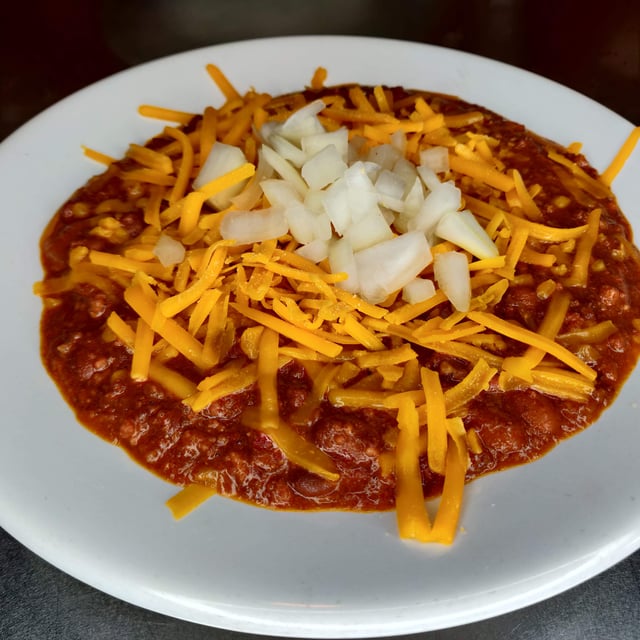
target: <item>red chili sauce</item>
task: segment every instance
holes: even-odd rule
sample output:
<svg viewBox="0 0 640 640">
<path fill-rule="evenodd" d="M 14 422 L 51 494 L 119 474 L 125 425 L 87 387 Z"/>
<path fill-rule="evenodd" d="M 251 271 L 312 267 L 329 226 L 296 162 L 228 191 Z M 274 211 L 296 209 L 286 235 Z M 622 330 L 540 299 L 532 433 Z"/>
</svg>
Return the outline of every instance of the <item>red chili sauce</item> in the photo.
<svg viewBox="0 0 640 640">
<path fill-rule="evenodd" d="M 242 409 L 258 402 L 256 389 L 223 398 L 198 415 L 154 382 L 133 382 L 129 376 L 131 354 L 121 343 L 103 339 L 106 318 L 115 310 L 124 320 L 134 317 L 121 296 L 112 296 L 86 283 L 79 283 L 73 289 L 47 298 L 41 324 L 43 363 L 82 424 L 106 440 L 122 448 L 141 465 L 175 484 L 203 483 L 216 486 L 220 493 L 260 505 L 288 509 L 336 508 L 354 510 L 378 510 L 394 508 L 394 474 L 382 475 L 378 455 L 393 450 L 393 442 L 385 435 L 396 428 L 395 414 L 381 410 L 336 408 L 324 401 L 312 424 L 296 429 L 333 459 L 341 475 L 338 482 L 327 481 L 290 463 L 266 435 L 240 423 Z M 640 315 L 640 264 L 628 224 L 610 193 L 598 198 L 571 189 L 561 169 L 547 158 L 547 151 L 559 147 L 532 134 L 523 127 L 476 106 L 455 99 L 429 95 L 431 106 L 449 114 L 481 109 L 485 120 L 468 128 L 498 138 L 506 163 L 520 171 L 526 183 L 543 186 L 536 199 L 547 225 L 572 227 L 585 223 L 588 211 L 597 205 L 603 209 L 599 236 L 591 260 L 602 260 L 607 268 L 590 272 L 588 286 L 573 288 L 570 308 L 561 332 L 612 319 L 618 330 L 601 342 L 571 347 L 598 372 L 594 395 L 585 403 L 562 400 L 531 390 L 500 391 L 496 382 L 466 407 L 465 428 L 475 430 L 482 446 L 481 454 L 472 454 L 467 479 L 537 459 L 557 443 L 592 423 L 614 398 L 639 357 L 635 321 Z M 123 181 L 113 167 L 88 182 L 61 207 L 42 238 L 41 253 L 46 279 L 66 273 L 70 248 L 80 245 L 104 251 L 114 251 L 110 241 L 90 233 L 101 217 L 95 209 L 105 199 L 116 198 L 131 203 L 130 210 L 113 214 L 133 239 L 145 227 L 136 199 L 145 195 L 145 184 Z M 495 310 L 496 315 L 534 329 L 540 324 L 547 305 L 536 295 L 536 286 L 549 278 L 549 269 L 519 263 L 518 274 L 529 272 L 535 285 L 511 287 Z M 280 411 L 284 421 L 302 403 L 312 387 L 303 367 L 292 362 L 279 372 Z M 416 347 L 421 364 L 439 372 L 444 390 L 459 382 L 471 370 L 468 362 Z M 442 489 L 442 478 L 429 472 L 425 455 L 421 461 L 425 496 L 438 495 Z M 188 361 L 180 356 L 171 365 L 195 381 L 199 375 Z M 522 354 L 523 345 L 506 340 L 502 356 Z M 596 174 L 582 156 L 562 152 L 595 178 Z M 556 205 L 558 195 L 569 200 L 563 208 Z M 451 308 L 442 304 L 437 312 L 447 316 Z M 488 195 L 480 190 L 474 196 L 485 200 Z"/>
</svg>

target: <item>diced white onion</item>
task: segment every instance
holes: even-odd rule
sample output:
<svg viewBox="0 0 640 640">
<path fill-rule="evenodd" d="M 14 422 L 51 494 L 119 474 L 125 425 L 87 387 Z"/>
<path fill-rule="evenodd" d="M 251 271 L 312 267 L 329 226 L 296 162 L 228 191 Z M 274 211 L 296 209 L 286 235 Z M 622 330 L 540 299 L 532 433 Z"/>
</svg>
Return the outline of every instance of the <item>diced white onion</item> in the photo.
<svg viewBox="0 0 640 640">
<path fill-rule="evenodd" d="M 288 232 L 289 226 L 283 210 L 279 208 L 268 208 L 248 211 L 230 211 L 225 214 L 220 225 L 220 233 L 223 239 L 233 239 L 239 244 L 258 242 L 281 237 Z"/>
<path fill-rule="evenodd" d="M 263 145 L 262 148 L 265 160 L 273 169 L 277 173 L 285 180 L 291 183 L 291 184 L 302 197 L 304 197 L 308 188 L 306 184 L 298 172 L 295 167 L 273 149 L 267 145 Z"/>
<path fill-rule="evenodd" d="M 409 304 L 416 304 L 429 299 L 435 295 L 436 289 L 432 280 L 424 278 L 416 278 L 405 285 L 403 288 L 402 296 L 403 300 Z"/>
<path fill-rule="evenodd" d="M 417 276 L 432 260 L 430 248 L 423 233 L 414 231 L 397 236 L 356 253 L 355 258 L 357 272 L 361 274 L 360 291 L 363 298 L 372 303 L 380 303 L 392 293 L 400 289 Z"/>
<path fill-rule="evenodd" d="M 348 204 L 352 220 L 355 222 L 368 215 L 368 213 L 376 208 L 378 203 L 379 198 L 369 173 L 370 163 L 356 162 L 345 171 L 343 179 L 345 180 L 347 187 L 347 192 Z"/>
<path fill-rule="evenodd" d="M 253 208 L 262 196 L 261 182 L 273 176 L 273 168 L 265 161 L 261 148 L 258 152 L 258 160 L 255 174 L 246 187 L 237 195 L 231 198 L 231 203 L 238 209 L 248 210 Z"/>
<path fill-rule="evenodd" d="M 449 153 L 447 147 L 438 146 L 427 149 L 420 152 L 420 165 L 425 166 L 435 173 L 445 173 L 449 171 Z"/>
<path fill-rule="evenodd" d="M 366 141 L 364 137 L 358 135 L 354 135 L 349 141 L 347 164 L 350 165 L 361 159 L 361 150 Z"/>
<path fill-rule="evenodd" d="M 349 190 L 344 178 L 340 178 L 331 185 L 328 189 L 323 192 L 322 202 L 325 210 L 335 229 L 338 234 L 343 235 L 348 228 L 352 221 L 351 212 L 349 204 Z"/>
<path fill-rule="evenodd" d="M 383 169 L 392 170 L 395 164 L 402 156 L 401 152 L 390 144 L 383 144 L 372 147 L 367 155 L 367 160 L 377 164 Z"/>
<path fill-rule="evenodd" d="M 404 212 L 404 204 L 403 197 L 405 189 L 404 181 L 394 173 L 384 168 L 379 174 L 375 182 L 375 187 L 378 193 L 379 200 L 382 205 L 396 212 Z"/>
<path fill-rule="evenodd" d="M 301 140 L 301 147 L 308 158 L 323 150 L 327 146 L 332 145 L 337 149 L 342 159 L 345 163 L 348 161 L 349 148 L 348 131 L 345 126 L 333 131 L 329 131 L 305 136 Z"/>
<path fill-rule="evenodd" d="M 391 143 L 395 148 L 399 150 L 404 157 L 407 143 L 407 138 L 406 133 L 400 129 L 391 134 Z"/>
<path fill-rule="evenodd" d="M 282 136 L 274 133 L 268 138 L 268 142 L 278 154 L 290 162 L 296 167 L 301 167 L 307 159 L 307 154 L 297 146 Z"/>
<path fill-rule="evenodd" d="M 329 242 L 318 238 L 307 244 L 302 245 L 295 250 L 295 253 L 315 263 L 318 263 L 327 258 L 329 254 Z"/>
<path fill-rule="evenodd" d="M 332 273 L 346 273 L 347 279 L 336 284 L 338 286 L 352 293 L 357 293 L 360 288 L 359 276 L 354 253 L 349 241 L 346 237 L 338 239 L 334 239 L 329 245 L 328 259 Z"/>
<path fill-rule="evenodd" d="M 159 237 L 154 247 L 153 252 L 163 266 L 166 267 L 181 263 L 184 259 L 186 251 L 184 245 L 178 240 L 164 233 L 162 233 Z"/>
<path fill-rule="evenodd" d="M 413 218 L 408 225 L 410 229 L 416 229 L 428 233 L 432 232 L 444 214 L 451 211 L 457 212 L 461 205 L 461 190 L 451 181 L 443 183 L 438 182 L 425 198 L 420 210 Z"/>
<path fill-rule="evenodd" d="M 301 174 L 308 186 L 312 189 L 321 189 L 332 183 L 344 174 L 347 169 L 347 165 L 342 158 L 340 153 L 334 145 L 328 145 L 315 154 L 304 163 L 301 169 Z"/>
<path fill-rule="evenodd" d="M 321 190 L 314 190 L 310 189 L 307 193 L 304 199 L 304 203 L 307 208 L 317 213 L 324 212 L 323 199 L 325 191 Z"/>
<path fill-rule="evenodd" d="M 484 229 L 469 210 L 459 211 L 451 211 L 444 214 L 436 226 L 435 233 L 443 239 L 447 240 L 468 251 L 477 258 L 482 259 L 497 256 L 499 252 L 496 246 Z"/>
<path fill-rule="evenodd" d="M 470 273 L 469 275 L 468 261 L 466 255 L 460 252 L 451 251 L 436 254 L 434 260 L 434 276 L 439 287 L 444 293 L 457 311 L 465 312 L 469 310 L 471 296 Z"/>
<path fill-rule="evenodd" d="M 376 206 L 375 210 L 372 209 L 366 217 L 363 217 L 351 224 L 344 233 L 344 237 L 348 238 L 354 251 L 359 251 L 377 244 L 386 240 L 392 239 L 394 235 L 390 228 L 388 223 L 380 209 Z"/>
<path fill-rule="evenodd" d="M 419 177 L 416 177 L 412 185 L 408 191 L 404 199 L 404 213 L 409 216 L 412 216 L 418 213 L 422 207 L 425 197 L 424 187 Z"/>
<path fill-rule="evenodd" d="M 302 198 L 290 182 L 282 179 L 269 179 L 261 181 L 261 189 L 271 206 L 287 207 L 293 204 L 302 202 Z"/>
<path fill-rule="evenodd" d="M 407 159 L 401 156 L 394 165 L 392 169 L 393 173 L 404 181 L 405 185 L 405 190 L 407 193 L 413 185 L 418 174 L 415 165 Z"/>
<path fill-rule="evenodd" d="M 379 174 L 374 185 L 379 193 L 394 199 L 401 200 L 403 197 L 405 189 L 404 181 L 398 176 L 390 170 L 383 169 Z"/>
<path fill-rule="evenodd" d="M 329 241 L 333 235 L 333 231 L 330 219 L 325 212 L 313 212 L 314 237 L 324 241 Z"/>
<path fill-rule="evenodd" d="M 212 147 L 210 152 L 193 183 L 194 188 L 198 189 L 215 179 L 241 166 L 247 162 L 245 155 L 240 148 L 217 141 Z M 239 194 L 246 184 L 247 179 L 236 185 L 232 186 L 209 198 L 207 202 L 215 209 L 220 210 L 228 207 L 231 203 L 231 198 Z"/>
<path fill-rule="evenodd" d="M 448 240 L 479 258 L 497 255 L 497 248 L 470 211 L 461 211 L 461 192 L 453 181 L 442 182 L 438 175 L 449 170 L 448 148 L 436 147 L 421 152 L 418 168 L 405 157 L 406 135 L 401 131 L 393 135 L 391 144 L 377 145 L 365 154 L 361 150 L 363 141 L 356 136 L 350 140 L 346 126 L 331 132 L 325 130 L 317 115 L 326 107 L 320 99 L 300 109 L 282 123 L 265 125 L 261 132 L 265 142 L 260 151 L 265 175 L 278 174 L 278 179 L 261 179 L 261 189 L 271 207 L 261 210 L 229 212 L 222 221 L 221 234 L 242 244 L 279 237 L 289 232 L 300 245 L 295 252 L 315 263 L 328 259 L 331 272 L 347 274 L 347 279 L 337 285 L 376 304 L 399 290 L 407 303 L 417 303 L 432 297 L 436 291 L 434 282 L 419 275 L 433 260 L 429 242 L 435 235 Z M 467 311 L 472 297 L 467 255 L 462 252 L 437 253 L 434 264 L 434 276 L 438 285 L 457 310 Z M 254 205 L 260 197 L 252 194 Z"/>
<path fill-rule="evenodd" d="M 302 244 L 307 244 L 315 239 L 315 215 L 305 207 L 303 203 L 299 202 L 293 202 L 284 209 L 286 219 L 291 233 L 296 241 Z"/>
<path fill-rule="evenodd" d="M 436 173 L 430 168 L 423 165 L 421 165 L 416 168 L 418 174 L 427 188 L 431 191 L 438 188 L 441 182 Z"/>
<path fill-rule="evenodd" d="M 295 112 L 276 130 L 284 137 L 295 144 L 300 144 L 302 138 L 306 136 L 322 133 L 325 131 L 317 116 L 326 106 L 322 100 L 318 99 L 306 105 Z"/>
</svg>

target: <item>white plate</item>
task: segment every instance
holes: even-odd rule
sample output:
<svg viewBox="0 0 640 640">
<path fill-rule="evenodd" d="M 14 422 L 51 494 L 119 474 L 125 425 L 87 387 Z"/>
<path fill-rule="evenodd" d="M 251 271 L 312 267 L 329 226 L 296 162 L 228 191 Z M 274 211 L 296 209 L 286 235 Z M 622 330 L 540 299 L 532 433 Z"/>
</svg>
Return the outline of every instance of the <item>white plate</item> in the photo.
<svg viewBox="0 0 640 640">
<path fill-rule="evenodd" d="M 135 68 L 93 85 L 45 111 L 5 141 L 0 148 L 0 170 L 5 226 L 0 241 L 0 265 L 4 275 L 0 385 L 4 413 L 0 459 L 0 524 L 25 545 L 62 570 L 99 589 L 143 607 L 212 626 L 271 635 L 343 638 L 403 634 L 459 625 L 519 608 L 553 595 L 595 575 L 640 547 L 637 464 L 640 376 L 634 373 L 615 403 L 594 427 L 564 443 L 540 462 L 480 480 L 469 486 L 462 521 L 465 530 L 450 549 L 402 543 L 396 536 L 394 513 L 372 515 L 275 513 L 215 498 L 179 524 L 174 522 L 164 504 L 175 489 L 132 463 L 125 454 L 80 428 L 41 365 L 38 349 L 40 302 L 31 292 L 31 284 L 41 277 L 37 241 L 46 222 L 66 197 L 100 168 L 82 156 L 81 144 L 121 157 L 130 142 L 143 142 L 163 125 L 137 116 L 136 108 L 142 102 L 195 111 L 222 98 L 204 70 L 206 62 L 218 63 L 241 91 L 251 86 L 275 94 L 303 87 L 319 64 L 329 68 L 329 82 L 388 83 L 452 93 L 492 108 L 565 145 L 579 139 L 595 167 L 604 170 L 631 129 L 631 124 L 589 99 L 540 77 L 485 59 L 436 47 L 395 41 L 341 37 L 297 37 L 228 44 L 182 54 Z M 636 152 L 614 185 L 623 209 L 638 224 L 640 153 Z"/>
</svg>

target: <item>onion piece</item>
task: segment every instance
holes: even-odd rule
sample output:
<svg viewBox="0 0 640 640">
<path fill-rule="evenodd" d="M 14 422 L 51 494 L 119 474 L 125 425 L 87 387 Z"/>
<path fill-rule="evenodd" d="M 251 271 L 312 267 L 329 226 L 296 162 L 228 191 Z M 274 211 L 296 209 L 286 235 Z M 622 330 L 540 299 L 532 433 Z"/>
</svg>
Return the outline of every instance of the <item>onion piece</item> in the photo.
<svg viewBox="0 0 640 640">
<path fill-rule="evenodd" d="M 212 147 L 208 156 L 193 182 L 194 189 L 198 189 L 213 180 L 241 166 L 247 162 L 244 152 L 238 147 L 220 142 L 216 142 Z M 207 201 L 214 209 L 219 210 L 227 208 L 231 203 L 231 198 L 239 194 L 247 183 L 247 179 L 210 197 Z"/>
<path fill-rule="evenodd" d="M 284 158 L 273 149 L 267 145 L 263 145 L 262 148 L 265 160 L 273 169 L 274 171 L 291 184 L 303 198 L 306 194 L 308 187 L 296 169 Z"/>
<path fill-rule="evenodd" d="M 406 133 L 402 129 L 398 129 L 393 133 L 391 135 L 391 142 L 392 146 L 399 150 L 402 156 L 404 157 L 406 150 L 407 142 L 407 138 Z"/>
<path fill-rule="evenodd" d="M 164 233 L 161 233 L 153 249 L 153 253 L 164 267 L 169 267 L 180 263 L 184 260 L 186 252 L 184 245 L 178 240 Z"/>
<path fill-rule="evenodd" d="M 432 257 L 429 245 L 423 233 L 418 231 L 412 231 L 380 243 L 356 253 L 355 260 L 357 271 L 361 274 L 360 291 L 363 298 L 374 304 L 381 302 L 391 294 L 401 289 L 412 280 L 432 261 Z"/>
<path fill-rule="evenodd" d="M 323 204 L 324 190 L 314 190 L 310 189 L 305 196 L 304 201 L 305 206 L 316 213 L 325 213 Z"/>
<path fill-rule="evenodd" d="M 405 189 L 405 185 L 403 179 L 387 169 L 383 169 L 379 174 L 375 182 L 375 187 L 378 194 L 380 203 L 384 206 L 396 212 L 404 212 L 404 203 L 403 198 Z"/>
<path fill-rule="evenodd" d="M 352 223 L 344 232 L 344 237 L 348 238 L 354 251 L 359 251 L 395 237 L 384 215 L 376 205 L 375 210 L 372 209 L 367 215 Z"/>
<path fill-rule="evenodd" d="M 498 249 L 485 230 L 479 223 L 471 211 L 465 210 L 460 212 L 454 211 L 445 213 L 437 224 L 435 231 L 436 235 L 455 244 L 480 259 L 495 257 L 499 254 Z"/>
<path fill-rule="evenodd" d="M 330 219 L 324 211 L 318 212 L 312 210 L 307 207 L 308 210 L 313 214 L 314 238 L 329 242 L 333 235 L 333 231 Z"/>
<path fill-rule="evenodd" d="M 315 230 L 315 214 L 307 209 L 302 202 L 291 202 L 284 210 L 285 216 L 288 224 L 289 230 L 295 240 L 301 244 L 306 244 L 311 242 L 316 239 Z"/>
<path fill-rule="evenodd" d="M 367 155 L 367 160 L 378 165 L 383 169 L 392 170 L 397 161 L 402 157 L 401 151 L 389 144 L 380 144 L 371 148 Z"/>
<path fill-rule="evenodd" d="M 300 167 L 307 161 L 307 154 L 297 146 L 282 136 L 275 133 L 268 137 L 268 142 L 278 154 L 290 162 L 296 167 Z"/>
<path fill-rule="evenodd" d="M 416 177 L 413 184 L 404 197 L 404 213 L 409 216 L 412 216 L 418 213 L 422 207 L 425 197 L 425 193 L 423 185 L 419 177 Z"/>
<path fill-rule="evenodd" d="M 327 131 L 320 133 L 304 136 L 301 140 L 301 148 L 308 157 L 312 156 L 323 150 L 327 146 L 332 145 L 337 149 L 342 159 L 345 163 L 348 161 L 349 149 L 348 131 L 345 126 L 333 131 Z"/>
<path fill-rule="evenodd" d="M 262 196 L 261 182 L 273 176 L 273 169 L 265 160 L 261 148 L 258 152 L 258 158 L 256 172 L 244 189 L 237 195 L 232 198 L 231 202 L 235 208 L 247 210 L 252 209 L 258 202 Z"/>
<path fill-rule="evenodd" d="M 327 240 L 316 239 L 307 244 L 302 245 L 295 250 L 295 253 L 317 264 L 328 257 L 329 253 L 329 244 Z"/>
<path fill-rule="evenodd" d="M 424 278 L 416 278 L 408 283 L 403 287 L 402 296 L 403 300 L 409 304 L 416 304 L 429 299 L 436 294 L 436 289 L 432 280 Z"/>
<path fill-rule="evenodd" d="M 337 233 L 341 235 L 347 230 L 352 221 L 351 211 L 349 204 L 349 188 L 343 177 L 336 181 L 323 193 L 322 202 L 325 211 L 333 225 Z"/>
<path fill-rule="evenodd" d="M 357 293 L 360 288 L 360 284 L 358 270 L 354 253 L 348 238 L 334 239 L 329 245 L 328 257 L 330 268 L 332 273 L 345 273 L 348 278 L 336 284 L 341 288 L 352 293 Z"/>
<path fill-rule="evenodd" d="M 301 173 L 302 177 L 311 189 L 321 189 L 332 183 L 346 172 L 347 166 L 335 145 L 328 145 L 314 155 L 305 162 L 301 169 Z"/>
<path fill-rule="evenodd" d="M 413 185 L 418 174 L 415 165 L 404 157 L 400 157 L 394 165 L 392 169 L 393 173 L 404 181 L 405 187 L 405 192 L 408 192 Z"/>
<path fill-rule="evenodd" d="M 444 293 L 457 311 L 466 312 L 469 310 L 471 298 L 471 291 L 470 276 L 467 257 L 464 253 L 453 251 L 439 253 L 435 255 L 433 267 L 434 271 L 434 276 L 439 287 Z"/>
<path fill-rule="evenodd" d="M 370 174 L 372 163 L 356 162 L 345 171 L 343 178 L 346 184 L 347 190 L 347 199 L 352 221 L 356 222 L 362 218 L 367 216 L 370 211 L 376 210 L 379 198 Z"/>
<path fill-rule="evenodd" d="M 292 114 L 277 130 L 281 135 L 291 142 L 299 145 L 303 137 L 320 133 L 324 133 L 325 129 L 316 116 L 326 107 L 324 103 L 320 98 L 304 106 Z"/>
<path fill-rule="evenodd" d="M 409 229 L 418 229 L 430 235 L 444 214 L 451 211 L 457 212 L 461 205 L 461 190 L 451 181 L 443 183 L 439 182 L 425 198 L 420 210 L 412 219 L 408 225 Z"/>
<path fill-rule="evenodd" d="M 277 206 L 285 208 L 293 204 L 302 202 L 302 198 L 290 182 L 282 179 L 268 179 L 262 181 L 260 186 L 270 205 Z"/>
<path fill-rule="evenodd" d="M 239 244 L 247 244 L 281 237 L 288 232 L 289 226 L 283 208 L 272 208 L 243 211 L 230 211 L 225 214 L 220 225 L 220 233 L 223 239 L 233 239 Z"/>
<path fill-rule="evenodd" d="M 415 169 L 427 188 L 431 191 L 436 190 L 442 183 L 435 172 L 430 168 L 424 165 L 420 165 Z"/>
<path fill-rule="evenodd" d="M 449 153 L 447 147 L 438 146 L 427 149 L 420 152 L 420 165 L 428 168 L 435 173 L 445 173 L 449 171 Z"/>
</svg>

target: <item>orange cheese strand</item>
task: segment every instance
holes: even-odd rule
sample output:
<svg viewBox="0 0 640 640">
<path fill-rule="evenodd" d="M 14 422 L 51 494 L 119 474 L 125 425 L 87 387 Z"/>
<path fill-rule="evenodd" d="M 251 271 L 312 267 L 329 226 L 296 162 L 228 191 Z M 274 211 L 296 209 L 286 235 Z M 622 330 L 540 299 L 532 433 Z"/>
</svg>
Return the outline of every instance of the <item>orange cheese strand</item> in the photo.
<svg viewBox="0 0 640 640">
<path fill-rule="evenodd" d="M 172 393 L 178 398 L 183 400 L 194 394 L 196 390 L 196 385 L 187 378 L 179 373 L 165 366 L 153 358 L 149 364 L 149 378 Z"/>
<path fill-rule="evenodd" d="M 151 328 L 142 318 L 138 318 L 135 337 L 131 367 L 131 379 L 138 381 L 144 381 L 148 378 L 154 337 L 154 333 Z"/>
<path fill-rule="evenodd" d="M 254 308 L 236 303 L 230 303 L 230 306 L 246 317 L 275 331 L 301 344 L 317 351 L 329 357 L 336 357 L 342 350 L 341 346 L 316 335 L 310 331 L 297 327 L 286 321 Z"/>
<path fill-rule="evenodd" d="M 496 170 L 485 163 L 461 157 L 451 153 L 449 160 L 451 169 L 457 172 L 479 180 L 500 191 L 507 192 L 515 187 L 513 178 Z"/>
<path fill-rule="evenodd" d="M 609 187 L 618 174 L 633 151 L 640 138 L 640 126 L 636 126 L 631 132 L 611 163 L 601 175 L 601 181 Z"/>
<path fill-rule="evenodd" d="M 242 420 L 247 426 L 262 432 L 269 436 L 289 461 L 312 473 L 332 482 L 340 480 L 340 474 L 333 460 L 323 451 L 314 444 L 301 436 L 287 423 L 280 421 L 273 427 L 265 425 L 260 418 L 260 411 L 256 411 L 253 407 L 248 409 L 243 413 Z"/>
<path fill-rule="evenodd" d="M 327 480 L 334 482 L 339 481 L 340 475 L 332 459 L 312 443 L 306 440 L 285 423 L 280 422 L 276 429 L 263 429 L 272 439 L 290 461 L 315 474 Z"/>
<path fill-rule="evenodd" d="M 456 385 L 448 389 L 444 394 L 444 398 L 446 406 L 447 415 L 459 410 L 475 397 L 488 388 L 491 381 L 497 370 L 489 365 L 484 358 L 480 358 L 465 378 Z"/>
<path fill-rule="evenodd" d="M 589 380 L 594 381 L 597 375 L 595 371 L 574 354 L 552 340 L 520 326 L 485 312 L 471 311 L 468 316 L 473 320 L 496 332 L 523 343 L 539 348 L 557 358 Z"/>
<path fill-rule="evenodd" d="M 166 505 L 172 513 L 174 519 L 179 520 L 189 514 L 200 506 L 204 502 L 217 493 L 214 488 L 206 486 L 194 484 L 185 487 L 166 502 Z"/>
<path fill-rule="evenodd" d="M 450 545 L 454 540 L 460 513 L 464 491 L 466 468 L 465 462 L 466 452 L 460 450 L 459 446 L 449 446 L 447 452 L 445 480 L 443 490 L 438 509 L 434 522 L 430 541 Z"/>
<path fill-rule="evenodd" d="M 397 419 L 399 432 L 396 447 L 395 467 L 396 471 L 396 515 L 399 534 L 401 538 L 426 542 L 430 540 L 431 526 L 424 499 L 419 463 L 419 431 L 418 414 L 414 403 L 408 398 L 403 398 L 399 407 Z"/>
<path fill-rule="evenodd" d="M 171 158 L 165 154 L 151 149 L 147 147 L 135 144 L 131 144 L 127 152 L 127 156 L 136 162 L 151 169 L 159 171 L 168 175 L 173 172 L 173 164 Z"/>
<path fill-rule="evenodd" d="M 519 171 L 513 169 L 512 176 L 515 185 L 515 189 L 522 206 L 522 208 L 526 216 L 530 219 L 538 221 L 542 219 L 542 215 L 540 210 L 534 201 L 526 187 Z"/>
<path fill-rule="evenodd" d="M 279 423 L 279 410 L 277 384 L 278 362 L 278 347 L 279 335 L 270 328 L 265 328 L 260 338 L 258 361 L 258 387 L 260 394 L 260 421 L 265 429 L 276 429 Z"/>
<path fill-rule="evenodd" d="M 180 165 L 176 179 L 169 197 L 169 202 L 174 203 L 184 197 L 189 183 L 194 163 L 194 150 L 191 141 L 187 135 L 182 131 L 173 127 L 165 127 L 165 133 L 179 142 L 181 146 L 182 154 Z"/>
<path fill-rule="evenodd" d="M 181 353 L 199 367 L 203 369 L 207 369 L 207 363 L 203 356 L 203 347 L 201 343 L 173 320 L 156 313 L 156 303 L 146 295 L 143 287 L 139 284 L 135 284 L 125 290 L 124 296 L 126 301 L 136 313 L 150 325 L 158 334 L 164 338 Z M 163 318 L 161 322 L 157 322 L 159 318 Z"/>
<path fill-rule="evenodd" d="M 188 124 L 195 116 L 196 114 L 170 109 L 149 105 L 141 105 L 138 109 L 139 114 L 145 117 L 164 120 L 184 125 Z"/>
<path fill-rule="evenodd" d="M 447 436 L 445 400 L 438 373 L 422 366 L 421 373 L 421 379 L 427 410 L 427 426 L 428 460 L 429 466 L 432 471 L 441 475 L 445 474 L 445 464 L 447 449 Z"/>
<path fill-rule="evenodd" d="M 290 420 L 295 424 L 308 424 L 313 419 L 313 414 L 320 406 L 321 401 L 325 396 L 330 385 L 333 379 L 337 374 L 339 369 L 339 365 L 329 364 L 325 365 L 313 379 L 313 384 L 311 392 L 307 397 L 302 405 L 296 411 Z"/>
<path fill-rule="evenodd" d="M 322 89 L 326 80 L 327 76 L 327 69 L 323 67 L 317 67 L 312 77 L 310 85 L 312 89 L 317 90 Z"/>
<path fill-rule="evenodd" d="M 91 159 L 102 164 L 109 165 L 115 162 L 115 158 L 85 146 L 82 146 L 83 151 L 86 156 Z"/>
<path fill-rule="evenodd" d="M 206 71 L 218 87 L 228 101 L 240 99 L 241 97 L 239 93 L 220 69 L 219 67 L 213 64 L 206 64 Z"/>
<path fill-rule="evenodd" d="M 579 239 L 570 276 L 564 283 L 568 286 L 586 286 L 587 282 L 592 250 L 598 238 L 599 230 L 599 225 L 601 213 L 601 209 L 595 209 L 590 212 L 587 222 L 587 230 Z"/>
<path fill-rule="evenodd" d="M 539 334 L 554 341 L 563 323 L 571 300 L 571 295 L 567 292 L 556 292 L 552 297 L 542 322 L 538 329 Z M 538 347 L 529 346 L 523 356 L 505 358 L 502 366 L 504 370 L 531 383 L 533 379 L 531 370 L 541 362 L 546 352 Z"/>
</svg>

